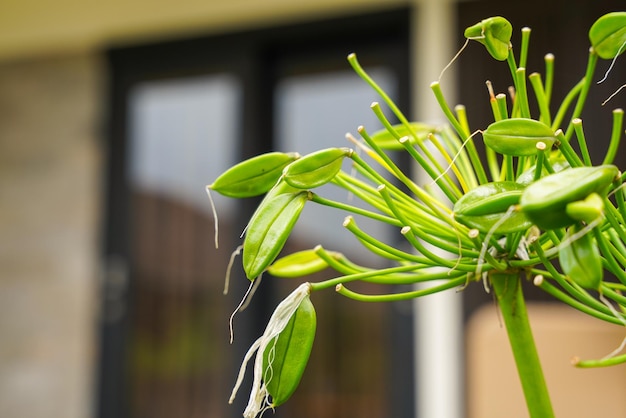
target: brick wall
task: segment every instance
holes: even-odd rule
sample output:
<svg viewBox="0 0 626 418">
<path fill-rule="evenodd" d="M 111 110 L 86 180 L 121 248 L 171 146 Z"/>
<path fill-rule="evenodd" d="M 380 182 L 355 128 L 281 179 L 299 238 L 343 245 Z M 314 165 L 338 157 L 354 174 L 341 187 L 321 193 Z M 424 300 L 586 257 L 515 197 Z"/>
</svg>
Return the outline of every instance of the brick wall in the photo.
<svg viewBox="0 0 626 418">
<path fill-rule="evenodd" d="M 92 406 L 97 304 L 98 248 L 101 190 L 101 143 L 98 137 L 101 96 L 101 66 L 98 58 L 90 55 L 74 55 L 0 64 L 0 416 L 25 418 L 88 417 Z"/>
</svg>

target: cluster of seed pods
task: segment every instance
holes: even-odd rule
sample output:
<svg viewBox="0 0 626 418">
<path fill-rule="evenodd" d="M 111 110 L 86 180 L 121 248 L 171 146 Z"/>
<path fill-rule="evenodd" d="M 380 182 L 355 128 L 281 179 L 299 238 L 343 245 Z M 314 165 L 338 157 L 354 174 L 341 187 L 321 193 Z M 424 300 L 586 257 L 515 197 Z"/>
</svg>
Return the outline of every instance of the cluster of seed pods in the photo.
<svg viewBox="0 0 626 418">
<path fill-rule="evenodd" d="M 371 135 L 362 127 L 358 127 L 362 140 L 356 149 L 342 147 L 330 148 L 307 154 L 273 152 L 251 158 L 229 169 L 206 188 L 233 198 L 265 196 L 247 225 L 243 246 L 243 268 L 250 282 L 267 272 L 275 277 L 303 277 L 330 266 L 341 274 L 333 280 L 309 284 L 290 301 L 287 319 L 277 308 L 282 324 L 268 324 L 270 337 L 252 348 L 262 347 L 258 393 L 253 393 L 245 417 L 253 418 L 265 407 L 275 407 L 285 402 L 296 389 L 308 360 L 315 334 L 315 312 L 308 293 L 337 285 L 338 293 L 360 300 L 392 301 L 411 298 L 467 284 L 493 273 L 514 271 L 543 278 L 536 283 L 562 301 L 609 322 L 626 324 L 626 319 L 596 300 L 588 291 L 598 292 L 626 308 L 626 300 L 619 292 L 626 289 L 626 206 L 625 177 L 613 163 L 622 133 L 623 110 L 614 111 L 613 134 L 603 163 L 593 166 L 587 152 L 580 116 L 597 59 L 614 59 L 626 49 L 626 12 L 615 12 L 599 18 L 588 33 L 591 44 L 587 74 L 565 99 L 554 118 L 548 111 L 553 76 L 551 68 L 544 83 L 536 72 L 526 77 L 526 59 L 530 30 L 523 29 L 520 62 L 516 63 L 510 40 L 513 28 L 504 17 L 492 17 L 466 29 L 465 38 L 482 43 L 493 58 L 508 63 L 516 93 L 509 111 L 504 95 L 490 96 L 495 121 L 481 132 L 487 152 L 486 168 L 474 145 L 474 134 L 470 133 L 464 107 L 449 109 L 437 82 L 430 85 L 452 128 L 410 123 L 359 65 L 354 54 L 349 56 L 350 65 L 376 90 L 401 122 L 392 126 L 376 103 L 371 107 L 386 128 Z M 320 247 L 279 257 L 305 205 L 311 201 L 350 213 L 343 226 L 374 254 L 399 263 L 394 268 L 374 269 L 354 264 L 338 253 Z M 448 281 L 423 290 L 385 295 L 361 295 L 346 289 L 346 284 L 359 280 L 391 284 L 411 284 L 440 279 Z M 416 251 L 406 252 L 385 243 L 358 227 L 353 215 L 365 216 L 397 228 Z M 389 156 L 388 150 L 405 150 L 433 181 L 428 187 L 421 186 L 404 173 Z M 334 202 L 316 194 L 317 187 L 330 183 L 343 188 L 369 205 L 370 209 Z M 527 77 L 531 81 L 541 114 L 535 119 L 531 117 L 526 92 Z M 583 155 L 579 156 L 569 143 L 575 133 Z M 572 107 L 573 118 L 562 130 L 563 116 Z M 342 168 L 348 159 L 358 176 L 346 173 Z M 604 282 L 605 269 L 618 278 L 616 283 Z M 359 155 L 365 151 L 374 162 L 369 164 Z M 439 248 L 445 255 L 431 251 L 426 244 Z M 551 66 L 552 58 L 546 58 L 546 66 Z M 558 259 L 561 271 L 552 262 Z M 380 174 L 381 169 L 394 178 Z"/>
</svg>

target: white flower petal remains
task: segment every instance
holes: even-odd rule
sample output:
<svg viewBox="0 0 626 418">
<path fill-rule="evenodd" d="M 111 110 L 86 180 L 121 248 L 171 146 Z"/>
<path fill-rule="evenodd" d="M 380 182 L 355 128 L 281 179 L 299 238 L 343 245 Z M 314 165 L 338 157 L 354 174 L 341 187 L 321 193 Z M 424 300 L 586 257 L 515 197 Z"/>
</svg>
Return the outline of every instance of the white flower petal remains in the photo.
<svg viewBox="0 0 626 418">
<path fill-rule="evenodd" d="M 284 329 L 304 299 L 310 295 L 311 287 L 309 283 L 303 283 L 282 301 L 276 308 L 272 315 L 262 336 L 257 339 L 251 346 L 247 352 L 242 363 L 237 379 L 229 400 L 231 405 L 244 378 L 247 364 L 255 354 L 254 367 L 254 374 L 253 383 L 248 404 L 243 414 L 243 418 L 254 418 L 260 413 L 272 407 L 269 398 L 269 394 L 265 382 L 263 382 L 263 355 L 266 349 Z"/>
</svg>

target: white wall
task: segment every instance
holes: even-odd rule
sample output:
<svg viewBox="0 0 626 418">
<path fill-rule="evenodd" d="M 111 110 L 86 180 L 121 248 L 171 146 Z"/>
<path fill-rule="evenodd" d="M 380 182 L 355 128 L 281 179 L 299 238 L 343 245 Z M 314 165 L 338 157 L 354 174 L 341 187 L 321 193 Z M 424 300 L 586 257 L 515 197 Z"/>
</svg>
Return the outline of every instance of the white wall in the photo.
<svg viewBox="0 0 626 418">
<path fill-rule="evenodd" d="M 71 0 L 2 0 L 0 17 L 0 60 L 71 51 L 87 51 L 114 43 L 131 43 L 152 38 L 182 37 L 200 33 L 204 34 L 267 26 L 283 22 L 295 22 L 325 16 L 369 11 L 403 5 L 408 1 L 396 0 L 223 0 L 119 0 L 97 1 Z"/>
</svg>

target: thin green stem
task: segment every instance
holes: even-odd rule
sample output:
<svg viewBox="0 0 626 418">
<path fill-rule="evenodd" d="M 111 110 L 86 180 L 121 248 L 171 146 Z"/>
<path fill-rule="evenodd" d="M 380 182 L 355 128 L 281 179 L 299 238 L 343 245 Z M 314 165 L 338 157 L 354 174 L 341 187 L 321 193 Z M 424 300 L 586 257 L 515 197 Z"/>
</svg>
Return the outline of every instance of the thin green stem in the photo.
<svg viewBox="0 0 626 418">
<path fill-rule="evenodd" d="M 456 114 L 457 119 L 463 128 L 463 130 L 469 134 L 471 132 L 467 115 L 467 110 L 465 106 L 461 104 L 457 104 L 454 108 L 454 110 Z"/>
<path fill-rule="evenodd" d="M 468 185 L 468 176 L 473 178 L 474 174 L 473 171 L 465 171 L 462 163 L 457 165 L 456 159 L 461 156 L 462 149 L 460 147 L 456 148 L 450 148 L 453 152 L 456 151 L 455 157 L 453 158 L 445 147 L 446 143 L 442 143 L 437 135 L 433 133 L 429 133 L 428 138 L 433 146 L 438 150 L 442 157 L 446 160 L 448 167 L 444 172 L 452 170 L 463 192 L 460 191 L 454 182 L 447 173 L 444 174 L 448 177 L 454 187 L 459 193 L 459 198 L 470 189 Z M 405 147 L 410 154 L 417 152 L 412 146 L 408 147 L 410 141 L 404 141 Z"/>
<path fill-rule="evenodd" d="M 609 148 L 607 152 L 603 161 L 603 164 L 612 164 L 615 158 L 619 146 L 622 133 L 622 127 L 624 115 L 624 111 L 621 109 L 615 109 L 613 112 L 613 122 L 612 133 Z"/>
<path fill-rule="evenodd" d="M 512 48 L 510 49 L 509 54 L 507 58 L 507 63 L 509 67 L 513 81 L 514 85 L 513 93 L 511 93 L 513 100 L 513 107 L 511 111 L 511 117 L 519 117 L 519 103 L 517 99 L 517 95 L 516 93 L 518 89 L 517 68 L 518 70 L 517 62 L 516 64 L 515 59 Z"/>
<path fill-rule="evenodd" d="M 573 102 L 576 96 L 579 95 L 585 83 L 585 79 L 582 79 L 570 90 L 562 102 L 553 120 L 552 125 L 552 129 L 555 130 L 559 129 L 568 109 Z"/>
<path fill-rule="evenodd" d="M 578 118 L 571 121 L 578 141 L 579 146 L 583 159 L 584 165 L 591 166 L 592 164 L 585 137 L 581 119 Z"/>
<path fill-rule="evenodd" d="M 362 169 L 364 174 L 367 174 L 372 181 L 382 184 L 389 188 L 399 195 L 405 194 L 397 188 L 397 187 L 375 170 L 360 157 L 354 152 L 350 157 L 360 169 Z M 424 210 L 428 209 L 432 211 L 431 213 L 440 216 L 441 212 L 437 206 L 433 202 L 433 198 L 420 189 L 416 190 L 420 193 L 418 194 L 414 188 L 410 190 L 420 197 L 424 205 L 420 205 L 419 202 L 415 202 L 416 205 L 424 206 Z M 402 172 L 404 178 L 408 179 Z M 427 198 L 425 200 L 421 197 Z"/>
<path fill-rule="evenodd" d="M 504 93 L 500 93 L 495 96 L 498 106 L 500 110 L 500 114 L 503 115 L 503 119 L 509 118 L 508 117 L 508 110 L 507 105 L 506 96 Z"/>
<path fill-rule="evenodd" d="M 491 281 L 500 309 L 507 332 L 523 390 L 528 410 L 531 418 L 555 418 L 550 398 L 529 322 L 524 297 L 522 291 L 522 281 L 518 273 L 494 273 L 490 275 Z"/>
<path fill-rule="evenodd" d="M 349 290 L 342 284 L 337 285 L 336 288 L 337 293 L 352 299 L 363 302 L 390 302 L 414 299 L 420 297 L 440 292 L 464 285 L 468 279 L 464 276 L 449 280 L 442 284 L 433 286 L 423 289 L 407 292 L 391 294 L 365 295 Z"/>
<path fill-rule="evenodd" d="M 378 93 L 383 100 L 398 119 L 408 130 L 409 132 L 413 132 L 410 124 L 408 120 L 389 96 L 364 70 L 359 63 L 356 54 L 352 53 L 347 57 L 348 61 L 357 74 Z M 414 134 L 414 139 L 418 139 Z"/>
<path fill-rule="evenodd" d="M 535 243 L 533 247 L 536 251 L 551 277 L 560 285 L 562 289 L 566 291 L 584 306 L 595 311 L 602 312 L 603 314 L 610 315 L 610 311 L 603 304 L 592 297 L 582 288 L 566 278 L 563 274 L 559 273 L 551 262 L 547 258 L 545 254 L 539 245 Z M 566 302 L 572 306 L 576 307 L 573 304 Z M 581 309 L 578 306 L 577 309 Z"/>
<path fill-rule="evenodd" d="M 390 215 L 390 213 L 376 192 L 376 189 L 369 184 L 365 183 L 357 178 L 342 171 L 341 171 L 332 179 L 332 184 L 343 189 L 354 197 L 355 197 L 372 206 L 372 207 L 385 214 Z"/>
<path fill-rule="evenodd" d="M 390 225 L 402 227 L 403 225 L 400 224 L 397 219 L 366 210 L 355 206 L 327 199 L 320 196 L 312 192 L 310 200 L 318 204 L 326 206 L 345 211 L 349 213 L 356 214 L 389 224 Z"/>
<path fill-rule="evenodd" d="M 525 170 L 529 168 L 529 164 L 528 163 L 529 159 L 528 156 L 519 156 L 517 160 L 517 166 L 516 170 L 517 170 L 515 177 L 516 179 L 522 175 Z"/>
<path fill-rule="evenodd" d="M 522 35 L 520 51 L 519 66 L 525 68 L 526 66 L 528 54 L 529 44 L 531 29 L 527 27 L 523 27 L 521 31 Z"/>
<path fill-rule="evenodd" d="M 453 229 L 454 233 L 451 234 L 441 223 L 422 218 L 417 222 L 415 211 L 406 210 L 401 203 L 394 200 L 385 186 L 382 186 L 377 189 L 386 203 L 387 207 L 400 222 L 404 226 L 408 226 L 417 229 L 421 232 L 420 238 L 434 246 L 449 252 L 475 258 L 477 254 L 475 251 L 464 248 L 463 244 L 468 244 L 470 247 L 472 243 L 467 241 L 459 230 Z"/>
<path fill-rule="evenodd" d="M 568 295 L 561 290 L 551 284 L 546 280 L 535 281 L 536 286 L 552 296 L 556 299 L 586 314 L 601 320 L 615 324 L 623 325 L 621 321 L 610 313 L 608 314 L 597 310 L 579 301 Z"/>
<path fill-rule="evenodd" d="M 554 60 L 555 58 L 553 54 L 549 53 L 544 56 L 545 70 L 545 86 L 544 88 L 548 106 L 550 106 L 553 87 L 554 75 Z"/>
<path fill-rule="evenodd" d="M 610 242 L 598 228 L 593 228 L 593 232 L 601 252 L 604 257 L 604 260 L 606 263 L 605 267 L 614 274 L 621 283 L 626 285 L 626 273 L 618 263 L 611 249 Z"/>
<path fill-rule="evenodd" d="M 612 229 L 608 229 L 608 233 L 610 237 L 610 240 L 612 245 L 619 254 L 621 254 L 626 260 L 626 246 L 624 242 L 620 240 L 620 239 L 616 232 L 611 228 Z M 622 262 L 621 263 L 625 268 L 626 266 L 626 261 Z"/>
<path fill-rule="evenodd" d="M 418 152 L 408 141 L 400 140 L 401 144 L 405 147 L 406 150 L 430 176 L 433 180 L 433 182 L 437 184 L 441 190 L 451 202 L 455 203 L 462 195 L 462 193 L 454 183 L 448 174 L 441 170 L 440 174 L 438 175 L 427 165 L 422 164 L 423 157 Z M 443 184 L 444 179 L 447 184 Z"/>
<path fill-rule="evenodd" d="M 526 68 L 521 67 L 516 70 L 516 76 L 518 80 L 517 84 L 516 96 L 516 100 L 519 104 L 520 113 L 522 118 L 531 118 L 530 111 L 528 100 L 526 81 Z"/>
<path fill-rule="evenodd" d="M 590 48 L 587 65 L 586 72 L 583 85 L 578 98 L 577 102 L 570 120 L 572 120 L 580 117 L 586 101 L 588 94 L 590 88 L 592 84 L 592 80 L 595 70 L 598 59 L 598 55 Z M 570 123 L 564 137 L 569 141 L 573 133 L 573 127 Z"/>
<path fill-rule="evenodd" d="M 425 245 L 419 240 L 412 228 L 407 226 L 402 229 L 401 233 L 416 250 L 418 252 L 431 260 L 435 266 L 443 266 L 452 269 L 469 272 L 473 272 L 477 269 L 475 263 L 469 264 L 462 264 L 456 261 L 442 257 L 427 249 Z M 494 268 L 489 264 L 484 264 L 483 272 Z"/>
<path fill-rule="evenodd" d="M 500 271 L 504 271 L 508 267 L 507 263 L 497 259 L 490 254 L 489 251 L 485 251 L 483 255 L 484 261 L 479 261 L 477 264 L 477 269 L 480 268 L 480 272 L 484 271 L 483 266 L 487 265 L 488 266 L 493 266 L 496 270 Z"/>
<path fill-rule="evenodd" d="M 450 107 L 446 101 L 444 96 L 439 82 L 433 82 L 430 86 L 441 109 L 448 120 L 461 138 L 466 138 L 470 136 L 470 132 L 466 131 L 452 111 Z"/>
<path fill-rule="evenodd" d="M 510 181 L 514 181 L 515 175 L 513 156 L 509 155 L 504 155 L 503 164 L 501 175 L 503 175 L 503 180 Z"/>
<path fill-rule="evenodd" d="M 440 134 L 444 144 L 450 151 L 456 153 L 454 156 L 455 160 L 455 164 L 461 172 L 461 177 L 466 185 L 460 184 L 463 187 L 464 193 L 478 186 L 478 182 L 470 160 L 462 142 L 459 138 L 447 124 L 446 126 L 441 129 Z"/>
<path fill-rule="evenodd" d="M 390 171 L 435 214 L 438 218 L 454 227 L 454 222 L 449 215 L 452 212 L 438 200 L 417 185 L 401 170 L 394 163 L 386 154 L 379 152 L 380 149 L 367 133 L 363 127 L 359 127 L 359 131 L 361 135 L 365 140 L 382 158 Z M 362 166 L 363 168 L 368 169 L 369 167 L 356 153 L 352 153 L 351 157 L 354 162 Z M 383 179 L 382 183 L 389 187 L 394 187 L 389 182 Z M 370 169 L 371 174 L 380 176 L 374 171 Z"/>
<path fill-rule="evenodd" d="M 555 172 L 555 170 L 551 163 L 549 158 L 546 158 L 544 161 L 543 165 L 547 173 L 552 174 L 556 173 Z"/>
<path fill-rule="evenodd" d="M 490 174 L 492 179 L 500 179 L 501 175 L 501 168 L 498 161 L 497 153 L 489 147 L 486 147 L 487 162 Z"/>
<path fill-rule="evenodd" d="M 460 198 L 461 193 L 447 173 L 430 151 L 425 145 L 423 141 L 415 141 L 425 155 L 422 155 L 415 150 L 411 141 L 403 141 L 401 136 L 395 129 L 385 116 L 379 104 L 375 101 L 370 107 L 379 120 L 383 125 L 407 150 L 416 161 L 437 184 L 447 197 L 453 202 Z"/>
<path fill-rule="evenodd" d="M 576 367 L 583 368 L 591 368 L 606 367 L 613 366 L 621 364 L 626 363 L 626 353 L 621 355 L 612 357 L 604 359 L 594 360 L 580 360 L 576 359 L 572 362 Z"/>
<path fill-rule="evenodd" d="M 538 150 L 536 159 L 534 176 L 533 180 L 536 181 L 540 179 L 543 171 L 544 164 L 547 160 L 545 151 Z"/>
<path fill-rule="evenodd" d="M 454 109 L 457 119 L 463 130 L 467 135 L 463 137 L 465 140 L 461 145 L 460 149 L 467 148 L 472 162 L 472 154 L 478 155 L 473 139 L 468 139 L 471 138 L 471 133 L 469 122 L 467 116 L 467 111 L 465 106 L 461 104 L 457 104 Z M 472 169 L 465 173 L 464 177 L 468 177 L 470 176 L 474 177 L 474 183 L 481 180 L 482 173 L 486 173 L 481 163 L 480 167 L 475 168 L 471 165 Z"/>
<path fill-rule="evenodd" d="M 562 130 L 558 129 L 555 133 L 556 138 L 557 136 L 557 146 L 570 165 L 573 167 L 580 167 L 584 165 L 582 161 L 578 156 L 572 147 L 568 140 L 564 135 Z"/>
<path fill-rule="evenodd" d="M 600 292 L 605 296 L 611 299 L 617 303 L 623 308 L 626 307 L 626 297 L 624 296 L 623 296 L 621 292 L 617 292 L 605 284 L 602 284 Z M 622 317 L 617 319 L 624 319 L 622 313 Z"/>
<path fill-rule="evenodd" d="M 611 228 L 615 231 L 622 242 L 626 242 L 626 231 L 623 223 L 626 219 L 621 218 L 621 215 L 617 208 L 614 207 L 611 201 L 607 198 L 604 199 L 605 209 L 606 209 L 604 213 L 607 220 L 611 226 Z"/>
<path fill-rule="evenodd" d="M 515 254 L 518 249 L 520 245 L 521 240 L 524 235 L 524 231 L 520 231 L 518 232 L 512 233 L 507 236 L 506 243 L 506 248 L 507 252 L 510 258 L 511 257 Z"/>
<path fill-rule="evenodd" d="M 442 110 L 460 137 L 465 141 L 468 154 L 479 183 L 483 184 L 488 182 L 486 174 L 478 153 L 471 137 L 471 133 L 463 127 L 446 102 L 438 82 L 431 83 L 431 88 Z"/>
<path fill-rule="evenodd" d="M 540 114 L 539 119 L 540 121 L 549 126 L 551 125 L 551 116 L 549 106 L 549 101 L 546 94 L 541 78 L 540 74 L 535 72 L 529 75 L 529 79 L 535 93 L 536 99 Z"/>
<path fill-rule="evenodd" d="M 490 104 L 494 118 L 495 121 L 499 121 L 504 119 L 507 118 L 507 115 L 502 113 L 495 96 L 491 94 L 492 90 L 490 82 L 489 81 L 487 85 L 488 85 L 490 93 Z"/>
<path fill-rule="evenodd" d="M 366 233 L 358 227 L 352 216 L 347 216 L 343 224 L 344 227 L 358 238 L 363 244 L 367 246 L 369 250 L 383 256 L 382 254 L 390 254 L 385 258 L 390 258 L 398 260 L 403 260 L 408 262 L 429 263 L 427 258 L 405 252 L 397 249 L 393 246 L 386 244 Z"/>
<path fill-rule="evenodd" d="M 622 183 L 622 188 L 615 191 L 615 200 L 617 203 L 617 211 L 624 222 L 626 222 L 626 189 Z M 618 234 L 614 231 L 611 231 L 616 235 Z M 626 241 L 621 241 L 626 243 Z"/>
<path fill-rule="evenodd" d="M 446 222 L 453 228 L 449 228 L 444 225 L 440 214 L 434 214 L 426 207 L 389 184 L 381 184 L 375 191 L 375 196 L 369 196 L 372 190 L 366 185 L 361 185 L 359 181 L 341 172 L 337 176 L 332 183 L 354 183 L 357 187 L 362 187 L 366 195 L 363 196 L 363 200 L 370 203 L 382 212 L 389 215 L 393 214 L 388 206 L 380 198 L 380 188 L 388 189 L 391 195 L 394 199 L 394 203 L 405 212 L 410 214 L 410 218 L 415 222 L 417 222 L 424 233 L 436 235 L 440 238 L 449 241 L 458 242 L 459 238 L 466 244 L 471 245 L 471 242 L 464 239 L 464 235 L 467 231 L 466 227 L 451 221 L 452 217 L 446 216 Z M 349 184 L 344 185 L 340 185 L 347 190 L 353 191 Z M 368 176 L 371 174 L 366 171 L 359 171 L 364 175 Z M 362 194 L 358 190 L 354 190 L 355 194 L 360 197 Z M 396 217 L 395 220 L 405 227 Z M 360 170 L 364 167 L 357 166 Z M 379 178 L 370 178 L 376 180 Z"/>
<path fill-rule="evenodd" d="M 435 272 L 431 266 L 416 264 L 409 264 L 403 265 L 403 268 L 410 268 L 410 272 L 387 272 L 383 274 L 376 274 L 380 270 L 359 266 L 352 262 L 342 255 L 338 257 L 334 254 L 328 253 L 323 247 L 318 245 L 315 249 L 316 254 L 332 268 L 345 276 L 331 279 L 333 283 L 329 284 L 325 282 L 314 283 L 314 287 L 318 290 L 332 286 L 342 282 L 343 277 L 347 276 L 352 277 L 356 274 L 366 273 L 371 275 L 360 280 L 371 283 L 391 285 L 407 285 L 435 280 L 448 279 L 467 274 L 466 272 L 462 272 L 437 269 Z"/>
<path fill-rule="evenodd" d="M 340 284 L 356 281 L 365 281 L 375 283 L 397 284 L 386 279 L 386 276 L 401 273 L 412 272 L 423 268 L 421 265 L 405 265 L 356 273 L 342 276 L 320 282 L 309 283 L 312 291 L 317 291 L 330 288 Z M 428 280 L 433 280 L 444 279 L 448 277 L 455 277 L 458 275 L 466 275 L 466 272 L 450 272 L 447 270 L 441 270 L 431 275 L 428 273 L 417 273 L 413 274 L 412 280 L 401 283 L 406 284 L 416 283 Z"/>
<path fill-rule="evenodd" d="M 509 266 L 504 262 L 496 260 L 494 256 L 488 251 L 482 251 L 484 259 L 487 263 L 495 267 L 499 270 L 504 270 Z M 481 235 L 478 230 L 475 229 L 470 231 L 469 236 L 473 241 L 476 248 L 483 249 L 486 244 L 487 246 L 486 236 Z M 504 253 L 504 250 L 493 236 L 491 236 L 489 244 L 490 245 L 497 250 L 498 253 Z"/>
</svg>

